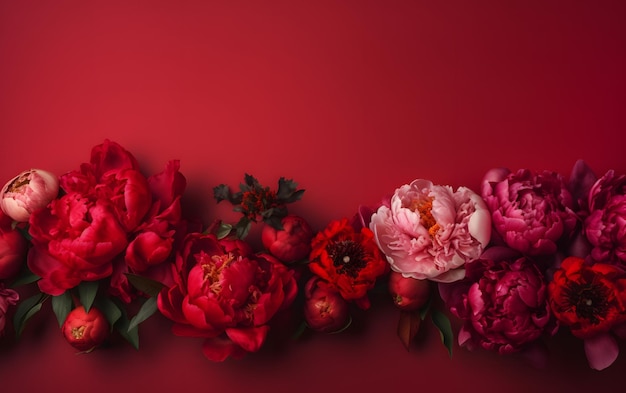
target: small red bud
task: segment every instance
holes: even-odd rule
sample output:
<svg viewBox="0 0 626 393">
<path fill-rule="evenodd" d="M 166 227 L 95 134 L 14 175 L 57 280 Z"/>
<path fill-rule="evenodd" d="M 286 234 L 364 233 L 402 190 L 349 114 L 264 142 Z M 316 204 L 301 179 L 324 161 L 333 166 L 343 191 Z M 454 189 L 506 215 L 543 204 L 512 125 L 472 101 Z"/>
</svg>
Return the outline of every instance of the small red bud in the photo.
<svg viewBox="0 0 626 393">
<path fill-rule="evenodd" d="M 336 332 L 346 327 L 349 322 L 350 318 L 347 301 L 336 291 L 326 285 L 323 281 L 316 277 L 312 277 L 307 283 L 305 287 L 305 297 L 304 314 L 307 325 L 312 329 L 320 332 L 329 333 Z"/>
<path fill-rule="evenodd" d="M 426 304 L 430 297 L 430 281 L 426 280 L 421 280 L 408 277 L 405 277 L 400 273 L 392 271 L 389 277 L 388 288 L 395 305 L 399 308 L 406 311 L 419 309 Z"/>
<path fill-rule="evenodd" d="M 109 325 L 103 313 L 97 309 L 92 307 L 87 314 L 83 306 L 79 306 L 70 312 L 62 326 L 62 332 L 68 343 L 80 351 L 89 351 L 94 349 L 103 343 L 109 335 Z"/>
</svg>

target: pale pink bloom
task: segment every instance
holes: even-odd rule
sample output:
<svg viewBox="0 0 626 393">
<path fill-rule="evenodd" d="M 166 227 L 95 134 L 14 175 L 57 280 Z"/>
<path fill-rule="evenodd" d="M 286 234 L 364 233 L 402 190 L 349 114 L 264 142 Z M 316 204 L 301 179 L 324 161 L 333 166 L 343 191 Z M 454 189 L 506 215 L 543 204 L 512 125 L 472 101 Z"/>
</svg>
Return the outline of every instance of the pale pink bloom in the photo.
<svg viewBox="0 0 626 393">
<path fill-rule="evenodd" d="M 388 205 L 384 204 L 372 215 L 370 229 L 374 232 L 377 243 L 386 256 L 392 270 L 402 273 L 406 277 L 444 282 L 450 282 L 462 279 L 465 273 L 464 264 L 478 258 L 491 239 L 491 219 L 489 211 L 481 197 L 466 187 L 460 187 L 455 191 L 449 186 L 435 185 L 428 180 L 418 179 L 409 184 L 397 188 Z"/>
<path fill-rule="evenodd" d="M 0 197 L 0 207 L 6 215 L 19 222 L 27 222 L 32 212 L 47 206 L 50 201 L 57 197 L 59 188 L 59 182 L 57 177 L 50 172 L 38 169 L 31 169 L 21 173 L 17 176 L 6 183 L 2 190 Z"/>
</svg>

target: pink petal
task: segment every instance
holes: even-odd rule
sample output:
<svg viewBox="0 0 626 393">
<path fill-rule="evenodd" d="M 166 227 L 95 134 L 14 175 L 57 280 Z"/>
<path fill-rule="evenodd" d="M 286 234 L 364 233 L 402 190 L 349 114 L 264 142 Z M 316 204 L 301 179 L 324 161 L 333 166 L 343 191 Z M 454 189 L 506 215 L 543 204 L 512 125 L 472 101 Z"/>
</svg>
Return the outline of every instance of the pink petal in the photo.
<svg viewBox="0 0 626 393">
<path fill-rule="evenodd" d="M 616 360 L 619 353 L 619 348 L 617 342 L 613 336 L 609 334 L 601 334 L 584 340 L 584 347 L 588 362 L 591 368 L 598 370 L 602 370 L 608 367 Z"/>
</svg>

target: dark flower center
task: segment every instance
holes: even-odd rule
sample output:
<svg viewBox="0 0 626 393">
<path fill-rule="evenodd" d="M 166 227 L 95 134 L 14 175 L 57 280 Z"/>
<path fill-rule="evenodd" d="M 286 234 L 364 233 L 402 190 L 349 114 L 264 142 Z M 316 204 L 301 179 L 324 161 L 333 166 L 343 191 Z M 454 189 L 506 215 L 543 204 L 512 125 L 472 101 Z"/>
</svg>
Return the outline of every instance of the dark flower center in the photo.
<svg viewBox="0 0 626 393">
<path fill-rule="evenodd" d="M 353 278 L 357 277 L 360 270 L 365 267 L 366 263 L 365 257 L 365 253 L 362 246 L 358 243 L 351 240 L 344 240 L 340 241 L 334 242 L 327 246 L 327 251 L 338 273 L 347 275 Z"/>
<path fill-rule="evenodd" d="M 601 320 L 605 318 L 609 310 L 609 301 L 608 303 L 609 290 L 606 286 L 596 283 L 570 283 L 565 290 L 565 295 L 570 306 L 575 308 L 576 315 L 580 318 L 586 319 L 593 324 L 598 324 Z"/>
<path fill-rule="evenodd" d="M 258 188 L 253 190 L 244 192 L 242 196 L 242 200 L 241 205 L 243 213 L 248 217 L 253 218 L 261 212 L 270 208 L 277 206 L 276 198 L 276 194 L 268 188 Z"/>
</svg>

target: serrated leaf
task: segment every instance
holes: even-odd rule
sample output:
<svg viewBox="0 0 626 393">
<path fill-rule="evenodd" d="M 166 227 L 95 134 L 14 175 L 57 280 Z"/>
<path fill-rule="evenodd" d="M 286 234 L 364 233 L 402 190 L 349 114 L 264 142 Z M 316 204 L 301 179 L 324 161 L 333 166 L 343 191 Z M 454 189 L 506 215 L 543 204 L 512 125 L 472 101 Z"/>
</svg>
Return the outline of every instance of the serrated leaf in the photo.
<svg viewBox="0 0 626 393">
<path fill-rule="evenodd" d="M 53 296 L 51 300 L 52 308 L 57 320 L 60 328 L 62 326 L 67 316 L 72 309 L 73 304 L 73 300 L 71 295 L 69 291 L 67 291 L 62 294 L 57 296 Z"/>
<path fill-rule="evenodd" d="M 95 300 L 95 304 L 98 308 L 105 316 L 109 324 L 111 331 L 112 331 L 114 326 L 121 317 L 122 316 L 122 312 L 118 306 L 111 299 L 107 297 L 101 297 Z"/>
<path fill-rule="evenodd" d="M 286 179 L 283 177 L 281 177 L 278 182 L 278 189 L 276 195 L 279 200 L 283 200 L 288 198 L 296 191 L 297 187 L 297 183 L 290 179 Z"/>
<path fill-rule="evenodd" d="M 20 302 L 15 312 L 13 322 L 14 320 L 14 327 L 17 337 L 19 337 L 23 331 L 27 321 L 41 309 L 43 302 L 49 297 L 42 293 L 38 293 Z"/>
<path fill-rule="evenodd" d="M 88 312 L 93 304 L 97 294 L 99 284 L 98 281 L 83 281 L 78 285 L 78 289 L 79 297 L 81 304 L 85 309 L 86 312 Z"/>
<path fill-rule="evenodd" d="M 443 313 L 433 308 L 431 315 L 432 320 L 435 326 L 439 329 L 441 337 L 442 342 L 447 349 L 450 357 L 452 357 L 453 345 L 454 336 L 449 318 Z"/>
<path fill-rule="evenodd" d="M 285 203 L 292 203 L 297 201 L 301 199 L 305 191 L 306 190 L 299 190 L 291 194 L 288 198 L 280 200 Z"/>
<path fill-rule="evenodd" d="M 228 236 L 230 233 L 232 229 L 232 225 L 231 224 L 227 224 L 221 223 L 218 228 L 216 234 L 216 235 L 218 239 L 222 239 Z"/>
<path fill-rule="evenodd" d="M 221 184 L 213 188 L 213 191 L 214 197 L 218 203 L 224 200 L 230 200 L 230 190 L 228 186 L 224 184 Z"/>
<path fill-rule="evenodd" d="M 410 345 L 414 338 L 418 333 L 421 322 L 420 314 L 416 311 L 406 311 L 402 310 L 400 313 L 400 316 L 397 327 L 397 334 L 403 344 L 408 351 L 410 349 Z"/>
<path fill-rule="evenodd" d="M 164 286 L 164 284 L 146 277 L 129 273 L 124 273 L 130 283 L 138 290 L 152 297 L 157 296 L 161 290 Z"/>
<path fill-rule="evenodd" d="M 257 187 L 261 186 L 260 185 L 256 178 L 253 176 L 246 173 L 244 176 L 244 180 L 245 184 L 246 185 L 252 188 Z M 246 190 L 241 190 L 244 191 Z"/>
<path fill-rule="evenodd" d="M 157 310 L 157 301 L 156 297 L 150 297 L 143 303 L 138 312 L 130 321 L 128 328 L 128 330 L 135 329 L 139 324 L 147 319 L 154 314 Z"/>
</svg>

